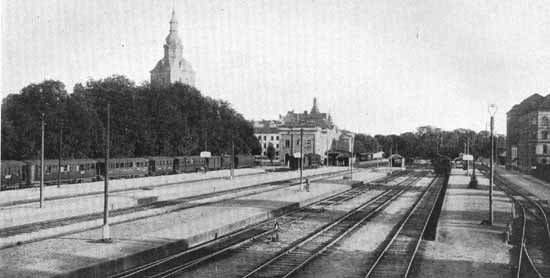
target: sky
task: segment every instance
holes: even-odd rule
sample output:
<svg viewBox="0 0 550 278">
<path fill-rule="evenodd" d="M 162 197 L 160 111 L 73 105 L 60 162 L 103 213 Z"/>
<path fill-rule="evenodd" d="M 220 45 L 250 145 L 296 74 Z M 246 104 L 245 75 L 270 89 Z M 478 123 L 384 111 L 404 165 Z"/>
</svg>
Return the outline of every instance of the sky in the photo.
<svg viewBox="0 0 550 278">
<path fill-rule="evenodd" d="M 251 1 L 237 0 L 165 1 L 153 0 L 3 0 L 1 6 L 1 71 L 0 90 L 3 96 L 18 92 L 26 85 L 53 78 L 62 81 L 70 94 L 75 83 L 122 74 L 139 84 L 150 79 L 149 72 L 163 55 L 163 44 L 168 32 L 171 10 L 175 9 L 185 56 L 196 72 L 196 86 L 204 95 L 228 101 L 248 119 L 276 119 L 290 110 L 300 111 L 311 110 L 312 98 L 317 96 L 320 110 L 329 113 L 340 128 L 371 134 L 397 134 L 414 130 L 421 125 L 432 125 L 448 130 L 459 128 L 485 130 L 489 121 L 488 104 L 497 104 L 495 124 L 497 133 L 505 133 L 506 112 L 515 104 L 535 93 L 547 96 L 550 90 L 550 2 L 529 0 L 471 0 L 467 1 L 423 0 L 336 1 L 280 0 Z"/>
</svg>

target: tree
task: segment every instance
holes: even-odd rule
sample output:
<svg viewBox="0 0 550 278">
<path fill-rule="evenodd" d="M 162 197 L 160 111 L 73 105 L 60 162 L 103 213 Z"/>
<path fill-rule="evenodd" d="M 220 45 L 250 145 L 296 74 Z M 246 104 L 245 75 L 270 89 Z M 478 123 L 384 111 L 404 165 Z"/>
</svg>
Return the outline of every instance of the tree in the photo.
<svg viewBox="0 0 550 278">
<path fill-rule="evenodd" d="M 275 156 L 275 149 L 272 143 L 270 142 L 267 147 L 267 155 L 272 165 L 273 165 L 273 160 Z"/>
</svg>

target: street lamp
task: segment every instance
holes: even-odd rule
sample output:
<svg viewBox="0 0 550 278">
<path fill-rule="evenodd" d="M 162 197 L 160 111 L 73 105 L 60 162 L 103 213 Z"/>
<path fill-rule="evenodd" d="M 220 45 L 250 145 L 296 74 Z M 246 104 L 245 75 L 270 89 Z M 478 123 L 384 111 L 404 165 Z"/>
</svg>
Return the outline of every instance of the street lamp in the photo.
<svg viewBox="0 0 550 278">
<path fill-rule="evenodd" d="M 488 111 L 491 117 L 490 118 L 490 144 L 491 148 L 490 153 L 490 171 L 489 194 L 489 225 L 493 225 L 493 196 L 494 174 L 494 167 L 493 163 L 494 159 L 494 117 L 497 111 L 497 107 L 494 103 L 488 106 Z"/>
</svg>

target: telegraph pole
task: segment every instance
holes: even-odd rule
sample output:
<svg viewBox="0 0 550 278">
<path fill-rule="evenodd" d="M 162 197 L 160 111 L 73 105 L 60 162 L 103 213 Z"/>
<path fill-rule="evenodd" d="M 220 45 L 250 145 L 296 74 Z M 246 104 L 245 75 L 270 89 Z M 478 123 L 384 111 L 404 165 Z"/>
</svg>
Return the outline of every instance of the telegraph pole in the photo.
<svg viewBox="0 0 550 278">
<path fill-rule="evenodd" d="M 41 149 L 40 178 L 40 207 L 41 209 L 44 205 L 44 142 L 45 128 L 44 113 L 42 113 L 41 116 Z"/>
<path fill-rule="evenodd" d="M 303 128 L 301 128 L 300 131 L 300 191 L 303 191 L 303 181 L 302 183 L 303 177 L 303 163 L 304 159 L 303 150 Z"/>
<path fill-rule="evenodd" d="M 351 147 L 350 145 L 351 149 L 350 163 L 350 180 L 352 180 L 353 168 L 353 164 L 352 166 L 354 154 L 354 143 L 355 133 L 350 139 Z"/>
<path fill-rule="evenodd" d="M 107 105 L 107 121 L 106 142 L 105 165 L 104 191 L 104 209 L 103 242 L 113 242 L 110 236 L 109 217 L 108 197 L 109 175 L 109 164 L 110 142 L 110 102 Z"/>
<path fill-rule="evenodd" d="M 59 139 L 58 158 L 58 164 L 57 183 L 57 187 L 60 188 L 61 172 L 61 168 L 62 150 L 62 128 L 63 122 L 60 121 L 59 124 Z"/>
<path fill-rule="evenodd" d="M 234 137 L 232 132 L 231 146 L 232 152 L 232 156 L 231 154 L 232 159 L 230 173 L 230 179 L 232 180 L 234 177 L 234 172 L 235 164 L 234 166 L 235 160 L 235 156 L 234 141 Z"/>
<path fill-rule="evenodd" d="M 490 119 L 490 142 L 491 146 L 490 157 L 490 173 L 489 194 L 489 225 L 493 225 L 493 196 L 494 174 L 494 116 L 496 112 L 497 108 L 496 105 L 493 104 L 489 106 L 489 112 L 491 116 Z"/>
</svg>

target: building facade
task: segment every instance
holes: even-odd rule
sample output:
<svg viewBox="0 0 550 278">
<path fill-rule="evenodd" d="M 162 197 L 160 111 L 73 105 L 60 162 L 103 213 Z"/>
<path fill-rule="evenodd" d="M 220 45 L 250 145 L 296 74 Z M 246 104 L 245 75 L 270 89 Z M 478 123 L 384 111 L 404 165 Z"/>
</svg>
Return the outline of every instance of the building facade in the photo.
<svg viewBox="0 0 550 278">
<path fill-rule="evenodd" d="M 535 169 L 537 165 L 543 165 L 550 164 L 550 94 L 545 97 L 538 94 L 534 94 L 512 108 L 507 114 L 507 130 L 506 153 L 506 164 L 508 168 L 517 169 L 523 171 L 529 171 Z"/>
<path fill-rule="evenodd" d="M 267 156 L 267 150 L 270 144 L 272 144 L 275 150 L 274 160 L 279 160 L 280 150 L 280 132 L 279 128 L 280 122 L 276 121 L 267 121 L 263 120 L 261 121 L 253 122 L 254 134 L 258 140 L 262 149 L 261 154 L 263 156 Z"/>
<path fill-rule="evenodd" d="M 280 161 L 287 163 L 289 159 L 299 153 L 303 153 L 303 155 L 312 154 L 319 154 L 324 165 L 330 162 L 329 154 L 335 152 L 340 147 L 347 142 L 350 147 L 351 138 L 348 134 L 343 133 L 334 125 L 330 116 L 326 113 L 321 113 L 318 108 L 317 99 L 314 98 L 312 107 L 310 111 L 305 111 L 302 113 L 297 113 L 293 111 L 289 111 L 285 116 L 281 117 L 282 123 L 279 128 L 280 132 Z M 330 163 L 335 165 L 337 163 Z"/>
<path fill-rule="evenodd" d="M 190 63 L 183 58 L 183 45 L 177 33 L 178 23 L 176 19 L 175 11 L 173 11 L 170 21 L 170 27 L 168 36 L 166 38 L 164 48 L 164 57 L 160 60 L 158 62 L 151 72 L 151 84 L 154 86 L 166 87 L 173 83 L 180 82 L 191 86 L 195 86 L 195 73 Z"/>
</svg>

